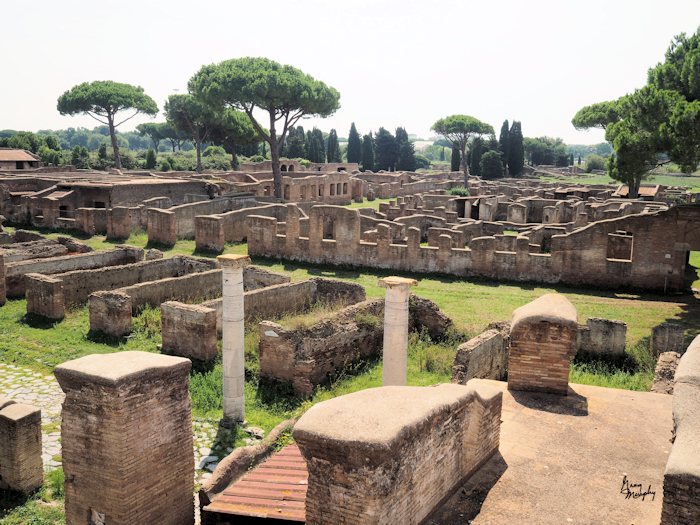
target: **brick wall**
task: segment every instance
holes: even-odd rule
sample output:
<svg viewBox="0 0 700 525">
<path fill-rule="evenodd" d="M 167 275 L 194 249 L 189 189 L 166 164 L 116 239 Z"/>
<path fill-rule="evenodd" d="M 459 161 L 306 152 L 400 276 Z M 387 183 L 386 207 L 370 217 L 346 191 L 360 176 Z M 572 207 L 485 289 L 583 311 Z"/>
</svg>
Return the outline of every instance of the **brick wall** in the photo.
<svg viewBox="0 0 700 525">
<path fill-rule="evenodd" d="M 626 344 L 626 339 L 627 325 L 623 321 L 598 318 L 589 318 L 585 325 L 579 325 L 576 338 L 575 349 L 588 352 L 618 354 L 623 354 Z"/>
<path fill-rule="evenodd" d="M 42 443 L 41 422 L 41 409 L 23 404 L 18 404 L 7 398 L 0 397 L 0 489 L 9 489 L 26 492 L 30 492 L 42 486 L 43 480 Z"/>
<path fill-rule="evenodd" d="M 502 380 L 505 376 L 508 366 L 509 341 L 508 334 L 504 334 L 499 330 L 493 329 L 485 332 L 458 347 L 453 365 L 451 382 L 464 385 L 471 379 L 476 378 L 498 380 Z"/>
<path fill-rule="evenodd" d="M 51 275 L 73 271 L 94 269 L 136 263 L 143 260 L 144 252 L 142 248 L 124 245 L 110 249 L 89 253 L 41 259 L 36 259 L 6 264 L 6 273 L 7 295 L 11 297 L 25 295 L 25 287 L 24 276 L 29 273 L 39 273 L 45 275 Z"/>
<path fill-rule="evenodd" d="M 499 442 L 502 393 L 486 385 L 463 386 L 443 384 L 435 387 L 383 387 L 365 390 L 320 403 L 311 408 L 295 425 L 293 435 L 307 463 L 309 475 L 306 503 L 306 523 L 310 525 L 364 524 L 420 524 L 470 476 L 498 450 Z"/>
<path fill-rule="evenodd" d="M 508 389 L 551 393 L 567 395 L 570 363 L 576 352 L 574 344 L 577 332 L 577 317 L 575 308 L 565 297 L 558 294 L 547 294 L 524 306 L 515 310 L 511 322 L 508 379 Z"/>
<path fill-rule="evenodd" d="M 673 396 L 673 412 L 675 427 L 675 438 L 664 475 L 663 498 L 661 525 L 694 525 L 700 522 L 700 445 L 698 438 L 700 431 L 700 337 L 696 337 L 681 359 L 676 372 Z"/>
<path fill-rule="evenodd" d="M 66 396 L 63 406 L 61 427 L 66 522 L 73 524 L 89 523 L 90 516 L 100 517 L 101 522 L 113 525 L 155 524 L 188 525 L 194 524 L 193 489 L 194 462 L 189 379 L 190 361 L 182 358 L 139 352 L 121 352 L 113 354 L 88 356 L 57 366 L 54 373 Z"/>
<path fill-rule="evenodd" d="M 651 352 L 655 355 L 671 351 L 682 355 L 685 351 L 684 343 L 685 327 L 682 325 L 674 323 L 663 323 L 652 328 L 650 347 Z"/>
</svg>

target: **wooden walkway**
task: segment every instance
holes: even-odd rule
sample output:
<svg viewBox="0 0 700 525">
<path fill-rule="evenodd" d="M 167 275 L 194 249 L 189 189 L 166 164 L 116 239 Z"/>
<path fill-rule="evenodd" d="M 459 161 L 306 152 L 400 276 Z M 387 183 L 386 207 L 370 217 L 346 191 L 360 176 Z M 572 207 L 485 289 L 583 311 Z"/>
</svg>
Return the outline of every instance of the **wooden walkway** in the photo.
<svg viewBox="0 0 700 525">
<path fill-rule="evenodd" d="M 308 473 L 306 463 L 296 445 L 288 445 L 246 475 L 238 482 L 232 485 L 203 510 L 207 512 L 283 520 L 305 522 L 305 501 L 308 483 Z"/>
</svg>

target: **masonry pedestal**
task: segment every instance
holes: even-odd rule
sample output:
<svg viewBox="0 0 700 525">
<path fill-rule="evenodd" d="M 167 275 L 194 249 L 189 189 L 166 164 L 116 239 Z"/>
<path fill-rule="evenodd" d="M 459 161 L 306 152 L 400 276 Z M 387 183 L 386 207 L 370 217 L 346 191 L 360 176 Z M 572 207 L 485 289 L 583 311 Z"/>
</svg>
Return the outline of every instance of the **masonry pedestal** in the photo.
<svg viewBox="0 0 700 525">
<path fill-rule="evenodd" d="M 66 396 L 62 412 L 62 454 L 64 474 L 66 524 L 144 525 L 160 523 L 172 525 L 192 525 L 194 521 L 193 491 L 194 461 L 189 384 L 190 361 L 183 358 L 143 352 L 129 351 L 103 355 L 94 354 L 56 366 L 54 373 Z"/>
<path fill-rule="evenodd" d="M 386 289 L 384 320 L 383 369 L 382 386 L 405 386 L 407 379 L 408 312 L 408 304 L 410 287 L 418 284 L 416 280 L 397 277 L 389 277 L 379 280 L 379 286 Z"/>
<path fill-rule="evenodd" d="M 241 422 L 245 421 L 245 400 L 244 391 L 245 369 L 244 334 L 244 299 L 243 268 L 250 264 L 250 258 L 246 255 L 236 255 L 226 254 L 216 258 L 223 268 L 223 321 L 222 325 L 223 389 L 223 415 L 225 420 Z"/>
</svg>

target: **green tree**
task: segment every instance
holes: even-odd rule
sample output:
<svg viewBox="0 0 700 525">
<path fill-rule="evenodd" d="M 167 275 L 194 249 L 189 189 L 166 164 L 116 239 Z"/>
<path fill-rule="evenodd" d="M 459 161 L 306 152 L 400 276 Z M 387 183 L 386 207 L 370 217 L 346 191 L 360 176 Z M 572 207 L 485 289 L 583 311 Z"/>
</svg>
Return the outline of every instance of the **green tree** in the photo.
<svg viewBox="0 0 700 525">
<path fill-rule="evenodd" d="M 364 136 L 362 142 L 362 149 L 363 153 L 362 158 L 362 171 L 374 171 L 374 143 L 371 131 L 370 133 Z"/>
<path fill-rule="evenodd" d="M 329 117 L 340 107 L 339 101 L 340 95 L 335 89 L 288 65 L 283 65 L 265 58 L 246 57 L 238 59 L 231 59 L 218 64 L 203 66 L 189 81 L 190 92 L 199 99 L 217 110 L 224 107 L 244 111 L 259 134 L 270 146 L 274 184 L 275 196 L 282 199 L 282 177 L 280 169 L 280 153 L 289 129 L 305 116 Z M 256 108 L 269 113 L 269 132 L 266 132 L 253 116 L 253 112 Z M 282 128 L 278 137 L 278 125 Z"/>
<path fill-rule="evenodd" d="M 408 139 L 408 135 L 404 128 L 400 127 L 396 129 L 396 140 L 398 153 L 398 157 L 396 165 L 396 169 L 400 171 L 416 171 L 416 166 L 414 146 Z"/>
<path fill-rule="evenodd" d="M 480 162 L 481 168 L 481 174 L 484 179 L 494 179 L 503 177 L 504 170 L 500 151 L 492 150 L 483 154 Z"/>
<path fill-rule="evenodd" d="M 384 128 L 380 127 L 374 138 L 374 143 L 375 167 L 377 171 L 383 170 L 387 171 L 391 171 L 395 169 L 398 158 L 398 148 L 394 136 Z"/>
<path fill-rule="evenodd" d="M 587 106 L 578 111 L 572 120 L 572 123 L 577 130 L 587 130 L 593 128 L 602 129 L 604 132 L 609 124 L 620 120 L 617 101 L 607 101 Z"/>
<path fill-rule="evenodd" d="M 107 159 L 107 146 L 105 142 L 102 142 L 99 147 L 98 150 L 98 158 L 102 161 L 106 161 Z"/>
<path fill-rule="evenodd" d="M 238 169 L 238 163 L 236 151 L 236 146 L 244 147 L 253 144 L 261 143 L 262 139 L 252 125 L 249 119 L 245 113 L 228 108 L 218 114 L 212 123 L 209 135 L 209 139 L 213 144 L 227 148 L 232 156 L 231 163 L 231 167 L 234 171 Z"/>
<path fill-rule="evenodd" d="M 155 151 L 158 151 L 160 141 L 164 139 L 160 132 L 162 128 L 162 123 L 143 123 L 136 126 L 136 129 L 141 136 L 150 138 L 153 143 Z"/>
<path fill-rule="evenodd" d="M 71 164 L 75 166 L 78 169 L 90 169 L 90 161 L 89 163 L 90 156 L 87 148 L 76 145 L 72 151 L 71 160 Z"/>
<path fill-rule="evenodd" d="M 52 135 L 47 135 L 44 139 L 47 148 L 51 150 L 57 151 L 61 151 L 61 145 L 59 140 L 56 136 Z"/>
<path fill-rule="evenodd" d="M 509 124 L 508 120 L 505 120 L 502 125 L 499 138 L 499 149 L 502 154 L 502 158 L 505 159 L 506 164 L 509 157 L 510 147 L 509 143 L 510 133 Z"/>
<path fill-rule="evenodd" d="M 493 127 L 473 117 L 466 115 L 452 115 L 435 122 L 431 129 L 441 135 L 447 140 L 457 145 L 460 151 L 462 162 L 462 167 L 464 178 L 464 186 L 468 187 L 469 172 L 466 160 L 466 150 L 468 142 L 472 138 L 487 135 L 494 135 L 494 131 Z"/>
<path fill-rule="evenodd" d="M 445 160 L 445 148 L 443 145 L 441 151 L 440 149 L 439 161 L 444 162 Z"/>
<path fill-rule="evenodd" d="M 195 144 L 197 159 L 197 172 L 202 173 L 201 152 L 201 145 L 208 137 L 219 117 L 214 112 L 211 107 L 200 102 L 192 96 L 188 94 L 178 94 L 169 96 L 165 104 L 164 110 L 168 123 L 176 130 L 185 132 L 192 137 Z"/>
<path fill-rule="evenodd" d="M 356 163 L 360 164 L 362 160 L 362 142 L 359 134 L 356 129 L 354 121 L 351 126 L 348 138 L 347 157 L 347 163 Z"/>
<path fill-rule="evenodd" d="M 606 166 L 606 159 L 602 157 L 595 154 L 591 154 L 587 156 L 586 162 L 586 166 L 585 171 L 590 174 L 593 170 L 604 170 Z"/>
<path fill-rule="evenodd" d="M 451 155 L 451 171 L 456 172 L 460 171 L 461 162 L 460 158 L 460 154 L 459 145 L 453 142 L 453 146 L 451 150 L 452 154 Z"/>
<path fill-rule="evenodd" d="M 145 168 L 148 169 L 154 169 L 156 166 L 157 162 L 155 152 L 153 148 L 149 148 L 146 159 Z"/>
<path fill-rule="evenodd" d="M 582 165 L 581 164 L 581 157 L 579 154 L 578 159 L 578 166 Z"/>
<path fill-rule="evenodd" d="M 341 156 L 337 133 L 335 129 L 331 129 L 328 141 L 327 156 L 327 163 L 338 163 L 342 162 L 342 156 Z"/>
<path fill-rule="evenodd" d="M 569 158 L 569 166 L 573 166 L 574 164 L 574 157 L 573 153 L 570 153 Z"/>
<path fill-rule="evenodd" d="M 420 154 L 416 153 L 414 153 L 415 165 L 415 170 L 411 170 L 414 171 L 420 169 L 428 169 L 430 166 L 430 160 L 428 159 L 424 156 Z"/>
<path fill-rule="evenodd" d="M 517 176 L 522 172 L 524 165 L 524 145 L 520 121 L 513 121 L 509 134 L 509 150 L 507 156 L 510 176 Z"/>
<path fill-rule="evenodd" d="M 118 142 L 114 131 L 117 126 L 139 114 L 156 115 L 159 110 L 154 100 L 145 94 L 143 88 L 111 81 L 96 81 L 91 83 L 83 83 L 73 87 L 58 98 L 57 110 L 63 115 L 87 114 L 96 120 L 108 126 L 115 158 L 115 167 L 121 170 L 121 161 Z M 119 122 L 114 122 L 118 112 L 132 110 L 133 114 Z"/>
</svg>

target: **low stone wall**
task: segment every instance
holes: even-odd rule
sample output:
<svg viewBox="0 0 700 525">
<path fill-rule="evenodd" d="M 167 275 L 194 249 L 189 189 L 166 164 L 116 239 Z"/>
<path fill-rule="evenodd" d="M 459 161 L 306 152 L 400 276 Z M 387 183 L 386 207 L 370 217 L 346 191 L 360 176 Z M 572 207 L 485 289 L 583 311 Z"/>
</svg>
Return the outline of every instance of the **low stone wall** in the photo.
<svg viewBox="0 0 700 525">
<path fill-rule="evenodd" d="M 622 321 L 599 318 L 589 318 L 585 325 L 578 325 L 578 330 L 575 345 L 576 349 L 594 353 L 598 353 L 623 354 L 626 346 L 626 337 L 627 325 Z"/>
<path fill-rule="evenodd" d="M 195 230 L 196 248 L 223 252 L 226 242 L 243 242 L 247 237 L 246 218 L 251 215 L 273 217 L 283 223 L 286 219 L 286 205 L 272 204 L 272 205 L 252 207 L 215 215 L 201 215 L 194 218 Z"/>
<path fill-rule="evenodd" d="M 547 294 L 514 311 L 511 323 L 508 381 L 508 388 L 512 390 L 552 393 L 567 396 L 570 362 L 576 352 L 574 345 L 577 332 L 577 315 L 575 307 L 563 296 L 558 294 Z"/>
<path fill-rule="evenodd" d="M 30 492 L 42 486 L 43 480 L 42 443 L 41 422 L 41 409 L 23 404 L 19 404 L 8 398 L 0 397 L 0 489 L 8 489 L 25 492 Z"/>
<path fill-rule="evenodd" d="M 509 342 L 508 334 L 496 329 L 491 329 L 463 344 L 458 347 L 453 366 L 451 382 L 464 385 L 471 379 L 476 378 L 483 379 L 504 380 L 508 366 Z"/>
<path fill-rule="evenodd" d="M 110 291 L 101 291 L 90 295 L 89 300 L 90 322 L 90 329 L 118 337 L 129 334 L 132 328 L 132 315 L 141 307 L 147 305 L 158 307 L 168 300 L 181 301 L 200 301 L 204 298 L 220 296 L 222 292 L 222 280 L 221 269 L 216 269 L 183 276 L 152 281 Z"/>
<path fill-rule="evenodd" d="M 260 342 L 258 351 L 261 376 L 280 382 L 291 382 L 295 395 L 302 397 L 312 395 L 314 387 L 327 380 L 327 376 L 360 359 L 379 354 L 383 349 L 384 326 L 384 298 L 378 298 L 343 308 L 331 317 L 317 323 L 313 327 L 290 330 L 270 321 L 262 321 L 259 326 Z M 409 301 L 409 331 L 418 331 L 425 329 L 432 338 L 439 338 L 451 325 L 451 320 L 442 314 L 432 301 L 412 295 Z"/>
<path fill-rule="evenodd" d="M 681 359 L 675 377 L 675 384 L 673 396 L 673 412 L 675 427 L 675 437 L 664 476 L 662 518 L 661 525 L 694 525 L 700 522 L 700 443 L 698 439 L 700 432 L 700 337 L 696 337 Z"/>
<path fill-rule="evenodd" d="M 218 263 L 210 259 L 182 256 L 176 256 L 171 258 L 146 261 L 92 270 L 81 270 L 52 275 L 29 274 L 25 277 L 27 305 L 27 312 L 39 314 L 52 319 L 62 319 L 65 315 L 65 309 L 70 306 L 85 304 L 93 292 L 104 290 L 112 290 L 144 282 L 152 281 L 207 271 L 218 267 Z"/>
<path fill-rule="evenodd" d="M 332 399 L 315 405 L 302 416 L 295 426 L 293 435 L 307 464 L 309 475 L 306 502 L 306 523 L 310 525 L 349 523 L 376 524 L 419 524 L 428 519 L 434 510 L 497 451 L 499 446 L 502 392 L 474 380 L 467 386 L 443 384 L 432 387 L 384 387 L 368 389 Z"/>
<path fill-rule="evenodd" d="M 244 293 L 245 318 L 247 322 L 262 319 L 275 319 L 286 313 L 306 311 L 314 302 L 352 304 L 365 300 L 364 287 L 343 281 L 320 278 L 314 278 L 291 283 L 277 284 L 262 288 L 250 289 L 253 284 L 259 283 L 259 277 L 266 273 L 255 271 L 257 267 L 247 266 L 244 270 L 244 287 L 250 290 Z M 163 350 L 182 356 L 206 360 L 217 355 L 217 333 L 221 332 L 222 324 L 222 298 L 202 303 L 196 307 L 176 302 L 164 303 L 161 307 Z M 273 273 L 280 278 L 290 280 L 288 276 Z M 273 281 L 268 275 L 267 280 Z"/>
<path fill-rule="evenodd" d="M 35 273 L 50 275 L 74 271 L 95 269 L 136 263 L 144 259 L 144 250 L 138 247 L 123 245 L 111 249 L 88 253 L 30 260 L 6 263 L 5 277 L 8 297 L 24 296 L 26 291 L 24 278 L 26 274 Z"/>
<path fill-rule="evenodd" d="M 190 361 L 182 358 L 143 352 L 128 351 L 102 355 L 96 354 L 58 365 L 53 372 L 66 396 L 63 405 L 61 427 L 66 523 L 77 524 L 85 523 L 119 525 L 148 524 L 192 525 L 194 521 L 193 489 L 194 462 L 189 381 Z"/>
<path fill-rule="evenodd" d="M 650 349 L 653 355 L 659 355 L 666 352 L 675 352 L 682 355 L 685 351 L 684 344 L 684 334 L 685 326 L 674 323 L 663 323 L 652 328 L 650 344 Z"/>
</svg>

